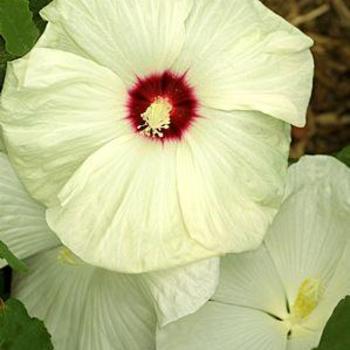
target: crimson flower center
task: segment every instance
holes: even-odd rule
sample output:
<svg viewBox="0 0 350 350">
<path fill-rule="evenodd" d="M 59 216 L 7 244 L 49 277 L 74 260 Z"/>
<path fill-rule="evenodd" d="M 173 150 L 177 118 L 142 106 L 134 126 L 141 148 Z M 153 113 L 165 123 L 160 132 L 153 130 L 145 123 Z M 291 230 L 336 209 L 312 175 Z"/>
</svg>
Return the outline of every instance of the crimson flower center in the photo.
<svg viewBox="0 0 350 350">
<path fill-rule="evenodd" d="M 150 75 L 143 78 L 138 78 L 136 84 L 128 91 L 128 114 L 127 118 L 131 124 L 135 132 L 145 137 L 162 141 L 173 139 L 181 139 L 185 131 L 187 131 L 193 122 L 197 117 L 198 102 L 194 90 L 186 81 L 186 75 L 179 75 L 167 70 L 162 73 Z"/>
</svg>

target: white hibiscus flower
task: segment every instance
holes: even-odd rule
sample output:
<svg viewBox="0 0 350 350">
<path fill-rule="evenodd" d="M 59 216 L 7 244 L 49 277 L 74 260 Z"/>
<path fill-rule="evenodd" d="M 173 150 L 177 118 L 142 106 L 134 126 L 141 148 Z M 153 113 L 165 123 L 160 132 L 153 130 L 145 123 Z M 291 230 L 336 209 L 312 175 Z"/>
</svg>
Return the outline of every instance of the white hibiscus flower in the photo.
<svg viewBox="0 0 350 350">
<path fill-rule="evenodd" d="M 87 262 L 110 269 L 127 272 L 141 272 L 171 267 L 228 252 L 238 252 L 258 247 L 283 197 L 289 142 L 289 123 L 300 126 L 305 123 L 305 110 L 309 99 L 312 81 L 313 61 L 309 49 L 313 41 L 255 0 L 90 0 L 55 0 L 41 12 L 49 22 L 47 29 L 36 48 L 29 55 L 9 65 L 3 93 L 1 119 L 9 156 L 23 182 L 33 196 L 49 207 L 47 218 L 50 226 L 72 251 Z"/>
<path fill-rule="evenodd" d="M 6 155 L 0 153 L 0 240 L 6 243 L 18 257 L 25 258 L 30 272 L 22 274 L 14 274 L 13 295 L 24 302 L 30 314 L 43 319 L 53 337 L 55 349 L 70 350 L 122 349 L 149 350 L 154 349 L 155 329 L 157 322 L 162 325 L 195 311 L 211 297 L 216 289 L 219 272 L 218 259 L 213 259 L 170 270 L 135 275 L 117 273 L 86 264 L 63 246 L 45 222 L 45 210 L 30 198 L 19 181 L 11 167 Z M 0 259 L 0 269 L 7 263 Z"/>
<path fill-rule="evenodd" d="M 191 350 L 195 349 L 210 350 L 310 350 L 317 347 L 324 328 L 335 307 L 341 299 L 350 294 L 350 230 L 350 170 L 336 160 L 325 156 L 317 156 L 304 158 L 290 170 L 288 195 L 268 233 L 264 244 L 257 251 L 223 257 L 220 285 L 214 297 L 197 313 L 171 324 L 159 331 L 157 350 Z"/>
</svg>

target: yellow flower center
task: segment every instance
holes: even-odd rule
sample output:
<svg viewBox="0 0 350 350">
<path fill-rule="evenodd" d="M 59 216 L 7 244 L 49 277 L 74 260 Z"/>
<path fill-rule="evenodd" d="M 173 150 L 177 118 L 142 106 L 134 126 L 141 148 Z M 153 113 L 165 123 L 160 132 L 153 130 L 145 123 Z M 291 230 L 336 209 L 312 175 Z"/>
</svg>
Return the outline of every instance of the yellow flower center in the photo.
<svg viewBox="0 0 350 350">
<path fill-rule="evenodd" d="M 58 261 L 63 264 L 75 265 L 74 266 L 81 264 L 80 263 L 80 259 L 77 258 L 74 253 L 71 252 L 68 248 L 64 247 L 62 247 L 59 251 L 57 257 Z"/>
<path fill-rule="evenodd" d="M 138 129 L 142 129 L 142 133 L 147 136 L 156 137 L 156 136 L 162 138 L 164 135 L 162 131 L 164 129 L 169 129 L 171 121 L 170 116 L 172 110 L 172 106 L 166 99 L 159 97 L 149 106 L 145 112 L 141 114 L 141 116 L 145 123 L 139 126 L 138 125 Z"/>
<path fill-rule="evenodd" d="M 309 316 L 315 309 L 318 305 L 323 295 L 324 291 L 323 285 L 320 280 L 315 279 L 311 278 L 306 278 L 301 285 L 294 303 L 291 309 L 291 313 L 290 320 L 293 323 L 297 323 L 303 320 Z"/>
</svg>

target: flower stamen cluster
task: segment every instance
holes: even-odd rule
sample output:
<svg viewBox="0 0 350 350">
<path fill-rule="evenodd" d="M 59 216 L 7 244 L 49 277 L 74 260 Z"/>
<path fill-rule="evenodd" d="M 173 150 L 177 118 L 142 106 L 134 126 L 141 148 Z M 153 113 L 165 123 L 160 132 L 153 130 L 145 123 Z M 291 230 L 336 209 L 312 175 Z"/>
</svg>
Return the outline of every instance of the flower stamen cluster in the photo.
<svg viewBox="0 0 350 350">
<path fill-rule="evenodd" d="M 137 127 L 137 129 L 140 129 L 142 134 L 151 137 L 158 137 L 163 138 L 164 136 L 163 129 L 169 129 L 171 121 L 170 116 L 172 109 L 172 105 L 164 98 L 158 97 L 147 109 L 141 116 L 145 123 Z"/>
<path fill-rule="evenodd" d="M 292 325 L 299 323 L 308 317 L 315 310 L 319 303 L 324 293 L 324 287 L 322 283 L 319 279 L 310 278 L 306 278 L 302 283 L 299 288 L 295 301 L 292 308 L 289 320 Z"/>
</svg>

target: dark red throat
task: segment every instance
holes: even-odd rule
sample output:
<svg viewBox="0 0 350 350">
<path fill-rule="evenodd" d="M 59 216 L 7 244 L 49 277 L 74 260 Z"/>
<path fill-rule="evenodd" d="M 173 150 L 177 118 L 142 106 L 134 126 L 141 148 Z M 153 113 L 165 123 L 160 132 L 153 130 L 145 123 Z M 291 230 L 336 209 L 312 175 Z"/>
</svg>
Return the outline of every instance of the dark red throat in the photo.
<svg viewBox="0 0 350 350">
<path fill-rule="evenodd" d="M 140 126 L 145 123 L 141 116 L 153 102 L 159 98 L 164 98 L 171 104 L 172 108 L 170 115 L 171 122 L 168 129 L 162 130 L 163 138 L 155 137 L 151 138 L 162 142 L 170 140 L 180 140 L 185 132 L 191 125 L 193 121 L 197 118 L 198 100 L 195 95 L 194 89 L 190 86 L 186 80 L 186 74 L 178 75 L 168 70 L 161 73 L 154 74 L 141 78 L 138 77 L 137 81 L 134 85 L 128 92 L 129 95 L 127 104 L 128 110 L 128 115 L 127 117 L 136 133 L 140 133 Z"/>
</svg>

